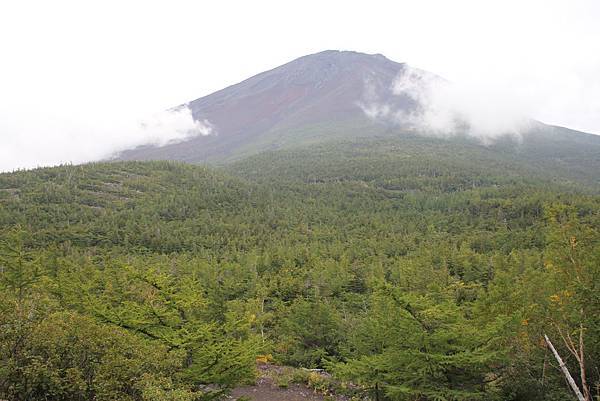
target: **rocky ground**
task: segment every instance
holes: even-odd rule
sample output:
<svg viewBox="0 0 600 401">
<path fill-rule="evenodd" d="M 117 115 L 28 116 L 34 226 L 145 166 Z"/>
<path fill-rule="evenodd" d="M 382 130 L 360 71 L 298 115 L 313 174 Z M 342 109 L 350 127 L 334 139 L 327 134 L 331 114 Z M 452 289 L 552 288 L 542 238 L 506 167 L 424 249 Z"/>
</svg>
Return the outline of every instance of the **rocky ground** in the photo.
<svg viewBox="0 0 600 401">
<path fill-rule="evenodd" d="M 242 400 L 244 399 L 256 401 L 322 401 L 326 400 L 333 401 L 347 401 L 347 398 L 339 395 L 330 395 L 326 396 L 309 387 L 305 384 L 301 383 L 292 382 L 290 368 L 267 364 L 258 365 L 259 377 L 254 385 L 241 386 L 235 389 L 229 397 L 230 400 Z M 323 372 L 317 374 L 327 376 Z"/>
</svg>

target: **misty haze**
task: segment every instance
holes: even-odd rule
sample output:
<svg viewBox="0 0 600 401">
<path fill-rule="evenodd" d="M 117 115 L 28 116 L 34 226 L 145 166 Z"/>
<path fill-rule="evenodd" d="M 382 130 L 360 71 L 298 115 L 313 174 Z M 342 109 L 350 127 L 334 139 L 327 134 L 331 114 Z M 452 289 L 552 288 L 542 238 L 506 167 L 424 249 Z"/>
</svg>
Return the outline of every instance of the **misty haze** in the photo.
<svg viewBox="0 0 600 401">
<path fill-rule="evenodd" d="M 472 0 L 389 3 L 352 1 L 285 3 L 268 1 L 203 4 L 190 1 L 89 3 L 63 0 L 0 5 L 2 53 L 0 111 L 0 401 L 163 401 L 327 401 L 507 401 L 600 400 L 600 30 L 600 5 L 591 0 L 479 2 Z"/>
</svg>

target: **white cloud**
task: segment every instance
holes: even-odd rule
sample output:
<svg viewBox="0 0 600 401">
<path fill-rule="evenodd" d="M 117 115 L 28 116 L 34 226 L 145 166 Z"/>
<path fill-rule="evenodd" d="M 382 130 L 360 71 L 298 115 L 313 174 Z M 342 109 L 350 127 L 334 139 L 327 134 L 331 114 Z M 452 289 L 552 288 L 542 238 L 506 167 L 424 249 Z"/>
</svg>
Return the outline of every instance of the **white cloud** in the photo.
<svg viewBox="0 0 600 401">
<path fill-rule="evenodd" d="M 396 80 L 393 85 L 392 90 L 395 95 L 404 95 L 411 98 L 420 105 L 419 109 L 408 113 L 401 110 L 396 111 L 393 116 L 397 122 L 408 125 L 431 134 L 446 136 L 464 132 L 469 135 L 477 137 L 485 141 L 491 140 L 501 135 L 518 135 L 528 128 L 530 122 L 531 110 L 527 103 L 522 98 L 515 96 L 508 91 L 488 86 L 483 82 L 477 85 L 470 85 L 451 83 L 418 69 L 408 67 Z"/>
<path fill-rule="evenodd" d="M 198 136 L 205 136 L 217 133 L 213 126 L 207 119 L 199 120 L 194 120 L 192 116 L 189 108 L 185 107 L 175 109 L 153 114 L 139 124 L 139 130 L 135 132 L 139 134 L 138 144 L 146 144 L 158 146 L 163 146 L 170 143 L 180 142 Z"/>
<path fill-rule="evenodd" d="M 59 110 L 50 106 L 46 109 L 38 110 L 30 108 L 16 107 L 10 110 L 0 110 L 0 167 L 0 171 L 7 171 L 19 168 L 28 168 L 65 163 L 77 163 L 105 159 L 119 151 L 145 144 L 160 145 L 182 141 L 195 136 L 215 134 L 215 129 L 207 120 L 201 121 L 193 120 L 190 110 L 186 107 L 151 114 L 147 116 L 136 116 L 133 108 L 116 110 L 108 109 L 85 111 L 81 109 L 73 110 Z"/>
</svg>

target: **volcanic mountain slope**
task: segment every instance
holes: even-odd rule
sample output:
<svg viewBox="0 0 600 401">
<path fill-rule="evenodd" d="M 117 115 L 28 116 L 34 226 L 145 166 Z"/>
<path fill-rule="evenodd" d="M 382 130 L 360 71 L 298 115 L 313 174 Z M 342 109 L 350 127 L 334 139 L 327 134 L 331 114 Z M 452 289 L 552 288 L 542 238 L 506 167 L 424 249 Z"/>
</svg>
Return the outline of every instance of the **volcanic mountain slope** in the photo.
<svg viewBox="0 0 600 401">
<path fill-rule="evenodd" d="M 373 118 L 379 111 L 376 105 L 409 115 L 423 107 L 410 95 L 394 93 L 394 83 L 405 74 L 417 73 L 424 83 L 442 79 L 430 73 L 392 61 L 379 54 L 373 55 L 347 51 L 326 51 L 299 58 L 272 70 L 261 73 L 242 82 L 179 107 L 189 107 L 195 120 L 210 122 L 214 129 L 212 135 L 195 137 L 180 143 L 173 143 L 158 147 L 144 146 L 121 153 L 118 158 L 122 160 L 176 160 L 197 163 L 219 163 L 233 161 L 268 150 L 282 149 L 358 138 L 370 140 L 384 137 L 393 138 L 402 146 L 416 132 L 398 119 Z M 480 144 L 482 151 L 497 150 L 515 160 L 546 172 L 589 184 L 599 185 L 600 167 L 600 137 L 533 121 L 529 129 L 518 137 L 501 137 L 492 143 Z M 456 134 L 446 142 L 464 142 L 464 135 Z"/>
<path fill-rule="evenodd" d="M 261 73 L 242 82 L 191 102 L 187 104 L 196 120 L 208 120 L 215 129 L 215 134 L 161 147 L 142 147 L 122 153 L 120 159 L 172 159 L 192 162 L 211 161 L 229 158 L 238 154 L 282 147 L 289 143 L 306 142 L 349 135 L 358 131 L 372 133 L 387 129 L 383 124 L 373 124 L 362 109 L 364 105 L 376 101 L 388 104 L 399 110 L 410 110 L 416 106 L 410 97 L 393 95 L 390 90 L 395 79 L 404 72 L 407 66 L 390 60 L 383 56 L 344 51 L 326 51 L 302 57 L 269 71 Z"/>
</svg>

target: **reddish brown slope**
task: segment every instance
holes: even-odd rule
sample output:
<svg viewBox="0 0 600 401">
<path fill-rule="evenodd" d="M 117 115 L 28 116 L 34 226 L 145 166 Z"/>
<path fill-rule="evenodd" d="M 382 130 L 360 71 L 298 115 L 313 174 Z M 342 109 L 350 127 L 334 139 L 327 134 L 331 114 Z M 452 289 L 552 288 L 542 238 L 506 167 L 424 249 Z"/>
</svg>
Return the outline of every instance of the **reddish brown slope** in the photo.
<svg viewBox="0 0 600 401">
<path fill-rule="evenodd" d="M 368 124 L 368 120 L 359 106 L 360 101 L 371 100 L 373 93 L 389 97 L 377 99 L 403 109 L 413 107 L 410 99 L 400 96 L 392 96 L 390 89 L 394 80 L 404 70 L 405 65 L 391 61 L 383 56 L 344 51 L 326 51 L 299 58 L 272 70 L 261 73 L 242 82 L 188 103 L 195 119 L 208 121 L 215 126 L 217 136 L 199 137 L 181 143 L 158 147 L 144 147 L 122 153 L 122 159 L 174 159 L 194 162 L 221 158 L 234 154 L 241 148 L 256 141 L 260 137 L 275 130 L 284 131 L 326 123 L 335 124 L 358 121 Z"/>
</svg>

